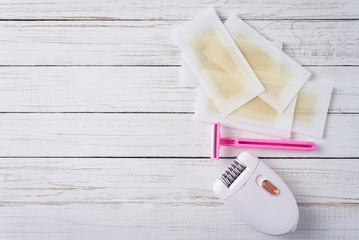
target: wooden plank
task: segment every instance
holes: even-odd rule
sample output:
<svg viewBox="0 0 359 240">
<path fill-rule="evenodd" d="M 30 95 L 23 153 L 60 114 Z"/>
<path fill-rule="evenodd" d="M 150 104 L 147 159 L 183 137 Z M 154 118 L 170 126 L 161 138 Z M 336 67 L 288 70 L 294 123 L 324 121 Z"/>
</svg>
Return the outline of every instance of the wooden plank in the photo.
<svg viewBox="0 0 359 240">
<path fill-rule="evenodd" d="M 0 175 L 2 179 L 0 187 L 0 204 L 47 204 L 70 205 L 80 203 L 108 204 L 115 203 L 169 203 L 173 204 L 188 203 L 196 205 L 208 205 L 219 201 L 212 190 L 212 186 L 217 177 L 221 175 L 233 159 L 218 161 L 213 161 L 205 159 L 162 159 L 140 159 L 134 158 L 128 159 L 80 158 L 55 159 L 19 158 L 1 158 L 0 163 Z M 355 183 L 359 181 L 359 159 L 261 159 L 276 171 L 288 185 L 299 203 L 354 204 L 359 204 L 358 187 Z"/>
<path fill-rule="evenodd" d="M 354 0 L 344 1 L 332 1 L 328 0 L 314 1 L 309 0 L 261 1 L 238 1 L 234 0 L 218 1 L 213 0 L 207 1 L 199 0 L 195 1 L 191 0 L 181 1 L 170 0 L 164 2 L 152 0 L 147 0 L 146 2 L 126 0 L 118 1 L 114 0 L 106 1 L 101 1 L 89 0 L 85 2 L 79 1 L 63 0 L 59 1 L 29 0 L 2 0 L 0 3 L 0 13 L 1 19 L 95 19 L 110 20 L 133 19 L 188 19 L 192 18 L 199 12 L 206 8 L 215 7 L 221 17 L 227 18 L 230 13 L 234 12 L 247 19 L 336 19 L 346 19 L 359 18 L 358 9 L 358 2 Z"/>
<path fill-rule="evenodd" d="M 209 124 L 194 122 L 192 114 L 62 114 L 0 114 L 0 156 L 90 156 L 155 157 L 159 156 L 168 157 L 209 157 L 210 141 L 211 134 Z M 317 144 L 317 149 L 313 152 L 266 150 L 255 149 L 251 150 L 256 156 L 271 157 L 359 157 L 359 129 L 357 125 L 359 114 L 336 114 L 328 116 L 325 139 L 317 139 L 296 135 L 292 136 L 294 140 L 314 140 Z M 253 134 L 238 130 L 223 127 L 221 130 L 222 136 L 231 137 L 242 137 L 265 138 L 260 134 Z M 222 147 L 220 156 L 235 157 L 242 149 Z"/>
<path fill-rule="evenodd" d="M 193 112 L 198 89 L 181 87 L 180 67 L 47 67 L 0 67 L 0 87 L 1 91 L 0 98 L 0 112 Z M 329 111 L 333 113 L 359 113 L 359 96 L 357 90 L 359 86 L 357 79 L 359 72 L 359 67 L 308 67 L 307 69 L 313 73 L 311 80 L 324 82 L 334 85 L 333 97 Z"/>
<path fill-rule="evenodd" d="M 98 21 L 39 21 L 5 21 L 0 23 L 0 65 L 175 65 L 180 64 L 180 52 L 170 39 L 170 35 L 177 26 L 181 25 L 184 21 L 124 21 L 118 22 Z M 357 47 L 359 43 L 359 21 L 352 20 L 344 21 L 301 21 L 291 20 L 279 21 L 262 20 L 247 22 L 270 39 L 283 42 L 285 51 L 300 63 L 306 65 L 358 65 L 359 51 Z"/>
<path fill-rule="evenodd" d="M 99 239 L 103 238 L 110 239 L 234 239 L 274 239 L 252 229 L 233 216 L 221 203 L 208 205 L 176 203 L 118 203 L 101 205 L 78 202 L 72 205 L 26 205 L 20 204 L 6 205 L 0 208 L 0 227 L 1 237 L 5 239 L 17 238 L 30 239 Z M 281 239 L 302 239 L 307 238 L 314 239 L 357 239 L 358 234 L 359 212 L 359 205 L 299 205 L 300 218 L 297 230 Z"/>
</svg>

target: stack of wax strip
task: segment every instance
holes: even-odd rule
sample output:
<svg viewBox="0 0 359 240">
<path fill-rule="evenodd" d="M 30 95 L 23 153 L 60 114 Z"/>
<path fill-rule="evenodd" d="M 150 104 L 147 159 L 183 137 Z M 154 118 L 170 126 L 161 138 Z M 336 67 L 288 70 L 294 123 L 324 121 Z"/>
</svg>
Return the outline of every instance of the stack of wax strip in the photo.
<svg viewBox="0 0 359 240">
<path fill-rule="evenodd" d="M 311 73 L 282 51 L 282 42 L 271 42 L 239 18 L 233 15 L 223 24 L 213 9 L 208 9 L 175 31 L 174 40 L 181 50 L 183 55 L 182 76 L 184 86 L 198 86 L 198 96 L 195 109 L 195 116 L 197 120 L 205 122 L 219 121 L 224 125 L 231 127 L 284 138 L 289 138 L 292 132 L 320 138 L 323 136 L 324 128 L 332 90 L 332 86 L 310 81 Z"/>
</svg>

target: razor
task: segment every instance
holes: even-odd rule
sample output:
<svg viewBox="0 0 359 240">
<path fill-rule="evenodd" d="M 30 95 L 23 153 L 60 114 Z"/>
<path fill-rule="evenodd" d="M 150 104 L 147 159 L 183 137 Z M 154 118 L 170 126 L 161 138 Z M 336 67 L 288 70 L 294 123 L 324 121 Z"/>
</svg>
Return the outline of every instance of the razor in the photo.
<svg viewBox="0 0 359 240">
<path fill-rule="evenodd" d="M 219 154 L 220 146 L 226 146 L 242 148 L 249 148 L 272 149 L 289 150 L 306 151 L 314 151 L 316 147 L 315 142 L 295 141 L 276 140 L 262 139 L 240 138 L 227 138 L 221 137 L 220 132 L 220 122 L 211 122 L 212 131 L 211 154 L 211 160 L 219 160 Z"/>
</svg>

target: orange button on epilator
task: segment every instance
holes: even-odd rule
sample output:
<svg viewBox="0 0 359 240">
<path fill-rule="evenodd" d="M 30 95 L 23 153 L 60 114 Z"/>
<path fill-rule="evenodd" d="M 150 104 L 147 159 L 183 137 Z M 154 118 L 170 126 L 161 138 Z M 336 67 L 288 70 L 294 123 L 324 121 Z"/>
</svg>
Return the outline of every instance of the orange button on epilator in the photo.
<svg viewBox="0 0 359 240">
<path fill-rule="evenodd" d="M 277 195 L 278 193 L 279 192 L 277 187 L 272 184 L 272 183 L 267 180 L 263 180 L 265 181 L 262 181 L 261 185 L 269 194 L 273 195 Z"/>
</svg>

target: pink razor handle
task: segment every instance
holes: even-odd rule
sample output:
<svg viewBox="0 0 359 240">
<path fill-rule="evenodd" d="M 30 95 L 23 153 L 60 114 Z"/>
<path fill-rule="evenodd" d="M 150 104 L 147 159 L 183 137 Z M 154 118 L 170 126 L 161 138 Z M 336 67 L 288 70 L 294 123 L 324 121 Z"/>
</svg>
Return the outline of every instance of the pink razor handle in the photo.
<svg viewBox="0 0 359 240">
<path fill-rule="evenodd" d="M 293 141 L 273 140 L 261 139 L 239 138 L 220 138 L 220 122 L 212 122 L 212 132 L 211 155 L 211 160 L 219 160 L 219 154 L 220 146 L 227 146 L 243 148 L 250 148 L 273 149 L 290 150 L 307 151 L 314 151 L 316 147 L 314 142 Z"/>
</svg>

